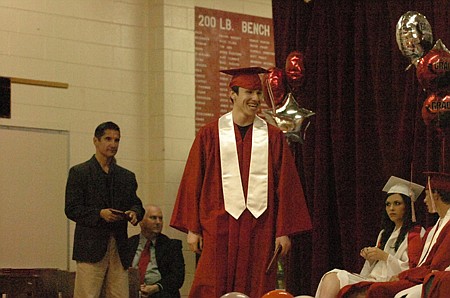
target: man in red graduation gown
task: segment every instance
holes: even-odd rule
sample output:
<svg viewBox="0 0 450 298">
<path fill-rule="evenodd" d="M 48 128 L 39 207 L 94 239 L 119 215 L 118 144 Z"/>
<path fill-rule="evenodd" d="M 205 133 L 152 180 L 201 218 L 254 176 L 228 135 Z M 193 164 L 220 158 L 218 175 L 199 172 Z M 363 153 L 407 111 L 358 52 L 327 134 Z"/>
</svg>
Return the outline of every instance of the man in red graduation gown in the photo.
<svg viewBox="0 0 450 298">
<path fill-rule="evenodd" d="M 197 253 L 201 253 L 189 297 L 196 298 L 204 298 L 219 297 L 230 292 L 240 292 L 252 298 L 258 298 L 276 287 L 276 267 L 266 272 L 268 266 L 276 248 L 280 247 L 281 255 L 286 255 L 292 246 L 288 236 L 311 229 L 311 223 L 302 188 L 292 154 L 282 132 L 277 128 L 268 124 L 256 115 L 262 101 L 262 84 L 258 74 L 267 71 L 258 67 L 221 71 L 232 76 L 230 83 L 230 98 L 233 104 L 232 111 L 200 129 L 192 146 L 180 185 L 170 225 L 175 228 L 187 233 L 187 241 L 191 250 Z"/>
</svg>

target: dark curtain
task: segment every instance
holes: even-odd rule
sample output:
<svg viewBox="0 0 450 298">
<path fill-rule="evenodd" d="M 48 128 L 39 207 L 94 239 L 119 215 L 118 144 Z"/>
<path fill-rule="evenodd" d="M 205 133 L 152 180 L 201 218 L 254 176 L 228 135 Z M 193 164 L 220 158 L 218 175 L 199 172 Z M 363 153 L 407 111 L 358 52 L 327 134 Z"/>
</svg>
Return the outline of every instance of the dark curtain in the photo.
<svg viewBox="0 0 450 298">
<path fill-rule="evenodd" d="M 306 81 L 295 96 L 301 107 L 314 111 L 304 144 L 292 144 L 314 226 L 311 233 L 296 236 L 293 240 L 294 247 L 287 261 L 286 272 L 287 290 L 294 295 L 314 293 L 322 275 L 330 269 L 339 268 L 359 273 L 363 263 L 358 251 L 365 246 L 373 246 L 380 228 L 381 215 L 384 210 L 384 196 L 381 190 L 389 177 L 393 175 L 425 185 L 426 177 L 423 172 L 429 170 L 442 170 L 443 146 L 435 128 L 426 126 L 421 117 L 421 108 L 427 95 L 417 80 L 414 66 L 405 71 L 410 62 L 399 50 L 396 41 L 396 25 L 401 15 L 409 11 L 416 11 L 426 16 L 432 27 L 434 40 L 441 39 L 449 48 L 450 44 L 449 16 L 450 0 L 391 0 L 362 1 L 339 0 L 313 0 L 309 2 L 297 0 L 272 0 L 273 12 L 276 66 L 284 69 L 286 56 L 293 50 L 300 50 L 304 55 Z M 416 204 L 417 221 L 426 227 L 434 223 L 435 217 L 427 214 L 422 195 Z"/>
</svg>

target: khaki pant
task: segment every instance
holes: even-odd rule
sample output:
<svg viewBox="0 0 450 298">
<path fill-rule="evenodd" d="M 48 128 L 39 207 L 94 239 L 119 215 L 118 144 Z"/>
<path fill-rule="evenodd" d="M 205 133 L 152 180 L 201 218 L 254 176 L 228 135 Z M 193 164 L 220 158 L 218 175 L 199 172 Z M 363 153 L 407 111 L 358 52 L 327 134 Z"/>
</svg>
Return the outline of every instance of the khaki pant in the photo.
<svg viewBox="0 0 450 298">
<path fill-rule="evenodd" d="M 107 298 L 120 298 L 129 297 L 129 292 L 128 271 L 124 269 L 120 260 L 115 239 L 111 236 L 108 246 L 107 251 L 103 259 L 99 262 L 95 263 L 77 262 L 76 276 L 75 281 L 74 298 L 99 298 L 102 289 L 103 281 L 105 282 L 105 294 Z"/>
</svg>

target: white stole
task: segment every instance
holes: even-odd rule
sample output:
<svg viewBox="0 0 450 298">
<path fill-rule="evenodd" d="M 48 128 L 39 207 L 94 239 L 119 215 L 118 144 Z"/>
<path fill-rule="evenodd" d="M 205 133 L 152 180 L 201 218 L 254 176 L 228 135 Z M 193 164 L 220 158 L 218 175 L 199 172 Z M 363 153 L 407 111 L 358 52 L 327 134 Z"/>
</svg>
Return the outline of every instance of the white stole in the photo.
<svg viewBox="0 0 450 298">
<path fill-rule="evenodd" d="M 420 261 L 417 266 L 418 267 L 422 265 L 426 260 L 427 259 L 430 252 L 435 244 L 437 239 L 438 239 L 440 233 L 444 227 L 450 220 L 450 209 L 448 209 L 446 214 L 443 218 L 439 218 L 436 223 L 433 227 L 431 231 L 429 232 L 423 248 L 421 256 Z"/>
<path fill-rule="evenodd" d="M 267 209 L 268 191 L 268 130 L 267 123 L 256 115 L 253 125 L 252 140 L 252 146 L 247 196 L 247 203 L 245 200 L 240 171 L 236 143 L 232 113 L 230 112 L 220 117 L 218 122 L 219 131 L 220 154 L 222 177 L 222 185 L 225 209 L 228 213 L 237 220 L 246 208 L 257 218 Z"/>
</svg>

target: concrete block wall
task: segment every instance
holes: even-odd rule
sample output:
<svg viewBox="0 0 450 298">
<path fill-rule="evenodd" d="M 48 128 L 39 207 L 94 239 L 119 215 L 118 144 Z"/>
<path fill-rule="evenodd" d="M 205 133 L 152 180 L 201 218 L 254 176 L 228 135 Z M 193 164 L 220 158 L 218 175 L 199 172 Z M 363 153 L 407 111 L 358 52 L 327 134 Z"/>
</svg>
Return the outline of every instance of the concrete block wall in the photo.
<svg viewBox="0 0 450 298">
<path fill-rule="evenodd" d="M 119 163 L 135 172 L 139 183 L 138 193 L 144 203 L 154 203 L 162 206 L 166 224 L 164 232 L 170 236 L 185 240 L 185 235 L 168 227 L 178 185 L 195 132 L 194 122 L 195 100 L 195 59 L 194 46 L 195 6 L 271 18 L 272 13 L 271 0 L 25 0 L 0 0 L 0 76 L 69 83 L 69 89 L 63 89 L 13 84 L 11 94 L 11 119 L 0 119 L 0 125 L 44 128 L 69 131 L 70 137 L 70 166 L 88 159 L 94 152 L 92 141 L 93 130 L 100 122 L 111 120 L 118 123 L 122 131 L 122 140 L 117 158 Z M 185 242 L 186 279 L 181 292 L 186 296 L 192 283 L 195 267 L 195 256 L 188 250 Z M 130 234 L 139 232 L 139 228 L 130 228 Z M 75 270 L 75 264 L 71 261 L 69 269 Z"/>
<path fill-rule="evenodd" d="M 69 88 L 63 89 L 16 84 L 11 85 L 11 119 L 0 119 L 0 124 L 68 131 L 70 136 L 69 163 L 73 165 L 90 158 L 95 151 L 92 141 L 93 131 L 99 123 L 110 120 L 119 124 L 122 132 L 122 142 L 117 157 L 120 164 L 134 171 L 138 178 L 140 196 L 145 197 L 148 192 L 145 177 L 148 162 L 146 141 L 149 129 L 148 120 L 148 71 L 147 66 L 148 56 L 147 35 L 149 10 L 147 1 L 84 0 L 80 1 L 66 0 L 0 0 L 0 76 L 69 83 Z M 73 239 L 73 224 L 71 224 L 69 242 Z M 68 269 L 74 270 L 75 266 L 74 262 L 70 262 Z"/>
</svg>

